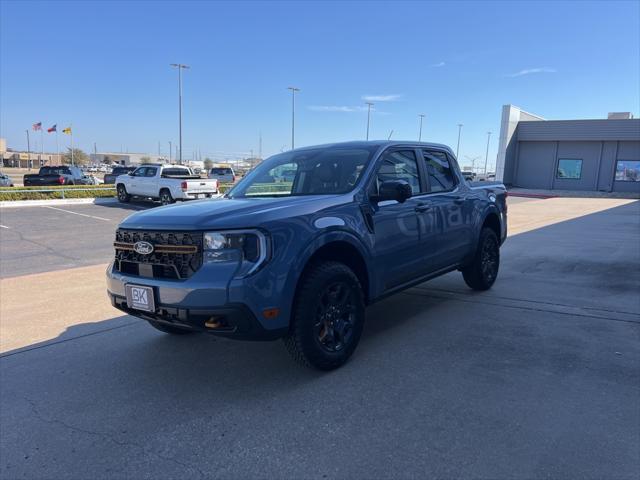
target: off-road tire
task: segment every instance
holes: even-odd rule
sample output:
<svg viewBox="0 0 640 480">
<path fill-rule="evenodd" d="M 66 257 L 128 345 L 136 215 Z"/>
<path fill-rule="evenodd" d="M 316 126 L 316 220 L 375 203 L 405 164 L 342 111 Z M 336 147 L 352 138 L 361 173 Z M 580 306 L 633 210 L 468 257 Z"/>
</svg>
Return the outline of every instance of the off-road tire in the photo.
<svg viewBox="0 0 640 480">
<path fill-rule="evenodd" d="M 117 197 L 119 202 L 124 203 L 128 203 L 131 199 L 131 195 L 128 194 L 124 185 L 121 184 L 117 186 Z"/>
<path fill-rule="evenodd" d="M 193 330 L 182 328 L 148 320 L 148 322 L 151 326 L 160 331 L 168 334 L 177 335 L 182 335 L 195 333 Z"/>
<path fill-rule="evenodd" d="M 292 315 L 290 331 L 283 340 L 288 351 L 297 362 L 305 366 L 323 370 L 330 370 L 340 367 L 350 358 L 358 344 L 364 324 L 365 314 L 365 303 L 361 285 L 355 273 L 345 265 L 334 261 L 325 261 L 311 266 L 301 279 L 298 287 Z M 349 305 L 344 307 L 344 314 L 336 313 L 336 323 L 340 322 L 342 326 L 340 335 L 335 335 L 336 329 L 332 330 L 331 339 L 342 337 L 343 341 L 341 349 L 331 351 L 319 337 L 318 328 L 321 332 L 328 320 L 319 320 L 327 317 L 319 313 L 326 310 L 322 302 L 337 284 L 346 289 Z M 336 341 L 333 347 L 337 349 L 341 342 Z M 348 320 L 342 321 L 346 313 Z"/>
<path fill-rule="evenodd" d="M 167 189 L 162 189 L 159 193 L 160 197 L 159 197 L 161 205 L 169 205 L 175 203 L 175 201 L 172 196 L 169 190 Z"/>
<path fill-rule="evenodd" d="M 493 230 L 489 228 L 483 228 L 481 233 L 473 260 L 471 264 L 461 270 L 463 275 L 464 280 L 469 287 L 475 290 L 482 291 L 490 289 L 498 276 L 500 258 L 498 238 Z"/>
</svg>

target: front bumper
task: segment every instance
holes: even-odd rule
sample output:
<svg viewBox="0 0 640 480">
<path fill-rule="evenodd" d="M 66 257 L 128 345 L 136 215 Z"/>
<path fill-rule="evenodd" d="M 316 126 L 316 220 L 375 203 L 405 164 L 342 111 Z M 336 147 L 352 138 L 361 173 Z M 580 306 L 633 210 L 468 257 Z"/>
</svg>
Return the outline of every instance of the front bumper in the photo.
<svg viewBox="0 0 640 480">
<path fill-rule="evenodd" d="M 182 281 L 158 279 L 125 274 L 116 271 L 111 264 L 107 270 L 107 292 L 111 302 L 114 307 L 130 315 L 144 319 L 232 338 L 247 340 L 272 340 L 283 336 L 288 330 L 288 312 L 282 312 L 283 316 L 275 320 L 258 319 L 264 309 L 273 307 L 273 299 L 261 298 L 260 294 L 253 289 L 251 284 L 232 285 L 236 282 L 228 280 L 233 276 L 234 268 L 230 266 L 213 268 L 207 265 L 202 266 L 191 278 Z M 127 284 L 141 285 L 153 288 L 156 301 L 156 312 L 146 312 L 129 308 L 126 299 L 125 288 Z M 233 294 L 241 290 L 243 295 Z"/>
<path fill-rule="evenodd" d="M 179 308 L 174 306 L 158 305 L 154 313 L 140 311 L 129 308 L 125 297 L 118 296 L 109 292 L 110 301 L 114 307 L 130 315 L 144 319 L 168 325 L 176 326 L 241 340 L 274 340 L 283 336 L 287 330 L 265 330 L 252 313 L 246 306 L 240 304 L 208 309 L 197 309 Z"/>
</svg>

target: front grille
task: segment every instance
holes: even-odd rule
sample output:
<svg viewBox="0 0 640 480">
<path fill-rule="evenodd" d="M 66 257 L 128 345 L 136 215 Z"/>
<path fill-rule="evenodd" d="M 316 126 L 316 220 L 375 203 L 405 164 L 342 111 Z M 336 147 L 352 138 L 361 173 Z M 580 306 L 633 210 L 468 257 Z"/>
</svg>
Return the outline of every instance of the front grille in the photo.
<svg viewBox="0 0 640 480">
<path fill-rule="evenodd" d="M 143 231 L 118 229 L 116 233 L 115 250 L 115 269 L 123 273 L 153 278 L 180 279 L 186 279 L 193 275 L 202 265 L 203 234 L 198 232 Z M 144 241 L 150 243 L 154 246 L 154 251 L 150 254 L 141 254 L 136 252 L 133 247 L 138 241 Z"/>
</svg>

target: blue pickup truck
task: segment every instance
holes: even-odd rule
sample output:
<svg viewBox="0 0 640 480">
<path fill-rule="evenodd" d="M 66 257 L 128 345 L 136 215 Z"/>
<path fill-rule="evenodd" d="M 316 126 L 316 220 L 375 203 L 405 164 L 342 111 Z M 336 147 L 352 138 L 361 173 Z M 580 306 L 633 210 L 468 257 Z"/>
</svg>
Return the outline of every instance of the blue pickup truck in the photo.
<svg viewBox="0 0 640 480">
<path fill-rule="evenodd" d="M 118 226 L 115 237 L 115 257 L 107 271 L 108 294 L 114 307 L 148 321 L 154 328 L 170 334 L 205 332 L 237 339 L 258 340 L 283 338 L 286 348 L 300 363 L 323 370 L 335 369 L 345 363 L 357 347 L 364 323 L 366 306 L 387 296 L 450 271 L 459 270 L 468 286 L 479 291 L 491 288 L 499 269 L 499 250 L 506 237 L 507 221 L 506 191 L 502 184 L 471 185 L 463 178 L 452 151 L 445 145 L 409 142 L 375 141 L 343 143 L 295 149 L 266 159 L 244 177 L 222 198 L 163 207 L 134 213 Z"/>
</svg>

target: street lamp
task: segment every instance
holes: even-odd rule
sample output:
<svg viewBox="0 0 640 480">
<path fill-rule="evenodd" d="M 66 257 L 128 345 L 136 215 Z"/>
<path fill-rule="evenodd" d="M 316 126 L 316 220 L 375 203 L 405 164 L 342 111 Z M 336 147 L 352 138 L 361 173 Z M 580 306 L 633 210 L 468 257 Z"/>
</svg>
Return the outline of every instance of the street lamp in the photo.
<svg viewBox="0 0 640 480">
<path fill-rule="evenodd" d="M 487 167 L 489 148 L 490 142 L 490 138 L 492 134 L 492 132 L 488 131 L 490 132 L 487 132 L 488 137 L 487 142 L 486 154 L 485 158 L 484 173 L 486 177 L 487 171 Z"/>
<path fill-rule="evenodd" d="M 369 139 L 370 119 L 371 108 L 374 104 L 375 103 L 369 102 L 365 102 L 368 107 L 367 121 L 366 138 L 367 142 Z"/>
<path fill-rule="evenodd" d="M 461 134 L 461 130 L 463 126 L 463 124 L 458 124 L 459 131 L 458 133 L 458 137 L 456 154 L 456 158 L 458 158 L 459 154 L 459 150 Z"/>
<path fill-rule="evenodd" d="M 291 149 L 293 150 L 295 147 L 295 93 L 300 91 L 300 89 L 296 87 L 287 87 L 288 90 L 291 90 L 292 96 L 292 115 L 291 138 Z"/>
<path fill-rule="evenodd" d="M 179 163 L 182 164 L 182 70 L 191 68 L 187 65 L 174 63 L 169 65 L 178 69 L 178 76 L 179 98 Z"/>
<path fill-rule="evenodd" d="M 419 114 L 420 121 L 419 126 L 419 137 L 418 141 L 421 141 L 422 128 L 423 124 L 423 118 L 426 116 L 423 114 Z"/>
</svg>

